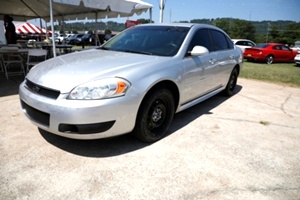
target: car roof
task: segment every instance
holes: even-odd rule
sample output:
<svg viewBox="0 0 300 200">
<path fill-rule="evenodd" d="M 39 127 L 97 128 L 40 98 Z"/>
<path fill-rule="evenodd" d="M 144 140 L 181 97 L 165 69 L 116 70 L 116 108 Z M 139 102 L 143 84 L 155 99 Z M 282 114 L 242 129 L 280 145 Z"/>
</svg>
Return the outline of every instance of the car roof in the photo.
<svg viewBox="0 0 300 200">
<path fill-rule="evenodd" d="M 166 26 L 175 27 L 177 26 L 190 28 L 194 26 L 206 28 L 214 28 L 219 29 L 218 27 L 211 25 L 206 24 L 190 23 L 152 23 L 148 24 L 141 24 L 137 26 Z"/>
<path fill-rule="evenodd" d="M 281 45 L 285 46 L 285 44 L 281 43 L 266 43 L 264 44 L 273 45 Z"/>
<path fill-rule="evenodd" d="M 137 26 L 173 26 L 171 27 L 178 26 L 187 27 L 191 27 L 194 25 L 191 23 L 151 23 L 147 24 L 141 24 Z"/>
<path fill-rule="evenodd" d="M 248 39 L 232 39 L 232 41 L 249 41 L 254 42 Z"/>
</svg>

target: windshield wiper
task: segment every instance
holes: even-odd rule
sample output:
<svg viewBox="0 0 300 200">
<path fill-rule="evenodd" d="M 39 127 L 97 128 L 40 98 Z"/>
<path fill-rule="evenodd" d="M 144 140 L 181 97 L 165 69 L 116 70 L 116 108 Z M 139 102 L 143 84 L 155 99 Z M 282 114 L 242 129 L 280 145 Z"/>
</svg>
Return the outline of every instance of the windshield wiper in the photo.
<svg viewBox="0 0 300 200">
<path fill-rule="evenodd" d="M 153 55 L 153 53 L 144 51 L 130 50 L 122 50 L 120 51 L 131 53 L 143 54 L 148 55 Z"/>
</svg>

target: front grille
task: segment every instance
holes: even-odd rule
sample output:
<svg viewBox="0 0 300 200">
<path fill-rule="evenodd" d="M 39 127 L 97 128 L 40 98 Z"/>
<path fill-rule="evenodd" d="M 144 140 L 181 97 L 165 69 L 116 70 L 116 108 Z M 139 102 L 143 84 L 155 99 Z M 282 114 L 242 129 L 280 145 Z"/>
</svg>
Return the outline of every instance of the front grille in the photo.
<svg viewBox="0 0 300 200">
<path fill-rule="evenodd" d="M 26 113 L 31 119 L 40 124 L 45 126 L 49 126 L 50 122 L 49 123 L 50 115 L 50 114 L 40 111 L 28 105 L 23 101 L 21 101 L 22 108 L 24 109 Z"/>
<path fill-rule="evenodd" d="M 27 79 L 26 80 L 25 85 L 27 89 L 28 89 L 32 92 L 40 95 L 43 96 L 54 99 L 57 99 L 60 94 L 60 91 L 54 90 L 49 89 L 36 84 L 32 82 Z"/>
</svg>

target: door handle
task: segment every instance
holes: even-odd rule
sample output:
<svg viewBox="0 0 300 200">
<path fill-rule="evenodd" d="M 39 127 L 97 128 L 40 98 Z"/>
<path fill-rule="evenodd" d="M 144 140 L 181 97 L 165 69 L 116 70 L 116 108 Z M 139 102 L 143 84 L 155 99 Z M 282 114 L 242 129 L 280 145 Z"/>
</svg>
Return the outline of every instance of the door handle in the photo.
<svg viewBox="0 0 300 200">
<path fill-rule="evenodd" d="M 216 60 L 217 59 L 210 59 L 209 63 L 210 61 L 210 64 L 214 65 L 212 64 L 215 64 Z"/>
</svg>

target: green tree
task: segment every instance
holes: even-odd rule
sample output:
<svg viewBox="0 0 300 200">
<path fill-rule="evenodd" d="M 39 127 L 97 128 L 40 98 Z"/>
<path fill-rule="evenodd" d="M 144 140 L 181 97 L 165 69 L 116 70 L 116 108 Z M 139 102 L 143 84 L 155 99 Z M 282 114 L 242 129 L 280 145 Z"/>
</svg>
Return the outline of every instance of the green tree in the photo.
<svg viewBox="0 0 300 200">
<path fill-rule="evenodd" d="M 265 35 L 259 34 L 255 36 L 255 40 L 253 40 L 257 43 L 255 44 L 264 43 L 265 43 L 266 39 Z"/>
<path fill-rule="evenodd" d="M 222 29 L 226 32 L 229 33 L 231 26 L 231 22 L 229 20 L 225 19 L 218 19 L 220 20 L 216 20 L 213 22 L 213 26 L 214 25 Z"/>
<path fill-rule="evenodd" d="M 271 30 L 270 31 L 269 36 L 270 34 L 270 41 L 275 41 L 279 39 L 282 35 L 279 30 L 278 26 L 274 25 L 273 25 Z"/>
<path fill-rule="evenodd" d="M 286 29 L 283 34 L 283 38 L 286 38 L 285 43 L 290 45 L 293 44 L 295 43 L 293 42 L 300 40 L 300 23 L 299 23 L 293 22 L 295 23 L 289 23 Z"/>
<path fill-rule="evenodd" d="M 107 34 L 112 34 L 112 31 L 109 29 L 105 29 L 104 33 Z"/>
<path fill-rule="evenodd" d="M 235 19 L 234 21 L 233 19 L 232 25 L 229 31 L 229 36 L 230 34 L 231 38 L 242 38 L 251 40 L 255 40 L 255 28 L 251 22 L 243 20 Z"/>
</svg>

